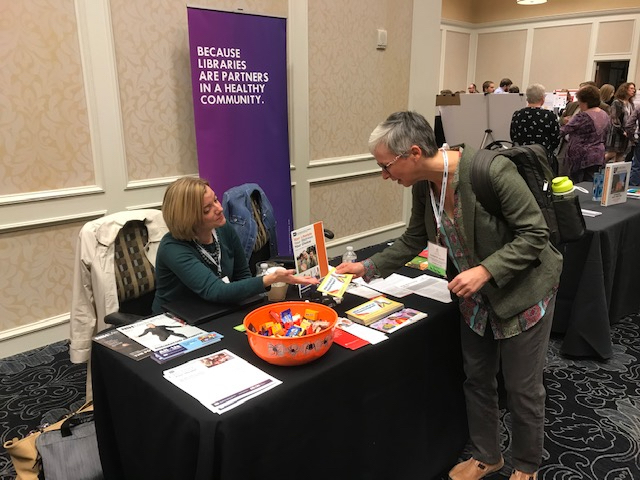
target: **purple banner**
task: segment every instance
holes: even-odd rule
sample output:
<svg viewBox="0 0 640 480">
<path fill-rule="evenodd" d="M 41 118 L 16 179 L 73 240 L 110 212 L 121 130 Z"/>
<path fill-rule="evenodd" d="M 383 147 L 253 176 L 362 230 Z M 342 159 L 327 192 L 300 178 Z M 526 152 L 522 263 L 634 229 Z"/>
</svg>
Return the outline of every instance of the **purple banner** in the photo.
<svg viewBox="0 0 640 480">
<path fill-rule="evenodd" d="M 200 177 L 207 179 L 220 200 L 227 189 L 245 183 L 256 183 L 261 186 L 273 206 L 277 223 L 278 250 L 281 255 L 291 255 L 290 232 L 293 228 L 288 130 L 286 51 L 286 19 L 240 13 L 226 12 L 188 7 L 188 18 L 195 128 Z"/>
</svg>

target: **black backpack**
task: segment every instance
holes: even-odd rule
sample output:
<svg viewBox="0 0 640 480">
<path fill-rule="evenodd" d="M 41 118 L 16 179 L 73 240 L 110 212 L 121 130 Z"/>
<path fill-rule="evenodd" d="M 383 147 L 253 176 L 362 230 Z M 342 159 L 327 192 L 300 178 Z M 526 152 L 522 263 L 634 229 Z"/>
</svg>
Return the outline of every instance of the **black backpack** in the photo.
<svg viewBox="0 0 640 480">
<path fill-rule="evenodd" d="M 500 202 L 492 186 L 489 171 L 490 165 L 494 158 L 499 155 L 507 157 L 514 163 L 533 194 L 543 214 L 550 232 L 550 240 L 556 246 L 565 243 L 579 240 L 587 230 L 577 195 L 562 197 L 553 195 L 551 189 L 552 182 L 554 175 L 549 163 L 546 150 L 543 146 L 535 144 L 496 150 L 481 149 L 477 151 L 472 161 L 471 170 L 471 184 L 476 197 L 487 212 L 496 217 L 502 217 Z"/>
</svg>

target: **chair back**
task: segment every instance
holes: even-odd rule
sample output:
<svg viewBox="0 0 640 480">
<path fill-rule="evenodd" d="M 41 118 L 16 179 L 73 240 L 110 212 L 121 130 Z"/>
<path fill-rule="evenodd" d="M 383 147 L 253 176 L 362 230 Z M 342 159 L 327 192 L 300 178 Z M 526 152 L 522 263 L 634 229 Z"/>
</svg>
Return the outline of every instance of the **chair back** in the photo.
<svg viewBox="0 0 640 480">
<path fill-rule="evenodd" d="M 130 220 L 123 225 L 116 238 L 114 245 L 114 269 L 116 280 L 118 298 L 120 305 L 119 311 L 123 313 L 130 313 L 140 315 L 147 315 L 151 313 L 151 306 L 155 292 L 155 270 L 145 253 L 145 248 L 148 243 L 148 232 L 144 221 L 138 220 Z"/>
</svg>

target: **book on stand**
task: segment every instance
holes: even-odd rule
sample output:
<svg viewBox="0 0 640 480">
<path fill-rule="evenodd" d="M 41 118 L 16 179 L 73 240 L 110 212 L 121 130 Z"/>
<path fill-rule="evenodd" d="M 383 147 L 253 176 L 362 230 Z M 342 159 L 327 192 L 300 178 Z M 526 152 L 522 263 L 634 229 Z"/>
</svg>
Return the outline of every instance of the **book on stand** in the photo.
<svg viewBox="0 0 640 480">
<path fill-rule="evenodd" d="M 357 323 L 368 326 L 374 322 L 404 308 L 404 304 L 390 299 L 382 295 L 375 297 L 374 298 L 345 312 L 348 318 Z"/>
<path fill-rule="evenodd" d="M 329 272 L 329 266 L 324 234 L 323 223 L 320 221 L 292 231 L 291 236 L 292 246 L 297 276 L 312 276 L 318 279 L 324 278 Z M 311 288 L 309 285 L 298 285 L 300 295 Z"/>
<path fill-rule="evenodd" d="M 631 162 L 614 162 L 605 164 L 604 173 L 604 178 L 603 191 L 601 201 L 601 206 L 608 206 L 623 203 L 627 201 L 627 193 L 631 166 Z"/>
</svg>

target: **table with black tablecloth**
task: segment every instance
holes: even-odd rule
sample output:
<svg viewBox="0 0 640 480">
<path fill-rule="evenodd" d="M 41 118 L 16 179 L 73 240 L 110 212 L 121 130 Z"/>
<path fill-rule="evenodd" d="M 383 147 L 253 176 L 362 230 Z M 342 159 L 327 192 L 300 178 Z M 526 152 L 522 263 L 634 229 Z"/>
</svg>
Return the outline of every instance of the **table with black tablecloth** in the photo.
<svg viewBox="0 0 640 480">
<path fill-rule="evenodd" d="M 587 232 L 580 241 L 565 245 L 563 249 L 564 265 L 559 288 L 553 325 L 553 332 L 563 333 L 562 353 L 572 356 L 606 359 L 612 357 L 612 344 L 609 326 L 627 315 L 640 313 L 640 294 L 635 278 L 640 272 L 640 200 L 629 198 L 626 203 L 604 207 L 591 200 L 591 194 L 579 193 L 581 208 L 602 212 L 598 217 L 585 217 Z M 579 185 L 591 191 L 591 183 L 583 183 Z"/>
<path fill-rule="evenodd" d="M 463 375 L 459 336 L 458 307 L 412 295 L 401 299 L 405 304 L 428 313 L 428 317 L 389 335 L 389 340 L 353 351 L 334 344 L 322 358 L 303 366 L 277 367 L 262 361 L 251 351 L 245 335 L 232 328 L 242 322 L 246 309 L 201 325 L 203 329 L 217 331 L 225 336 L 222 341 L 161 365 L 148 358 L 137 362 L 94 342 L 92 352 L 93 391 L 99 447 L 106 479 L 224 479 L 228 480 L 345 479 L 431 479 L 454 464 L 467 440 L 466 416 L 462 389 Z M 193 398 L 164 379 L 163 370 L 225 348 L 282 381 L 281 385 L 221 415 L 214 414 Z M 338 311 L 363 303 L 365 299 L 348 294 Z M 413 275 L 419 272 L 405 267 L 401 273 Z"/>
</svg>

